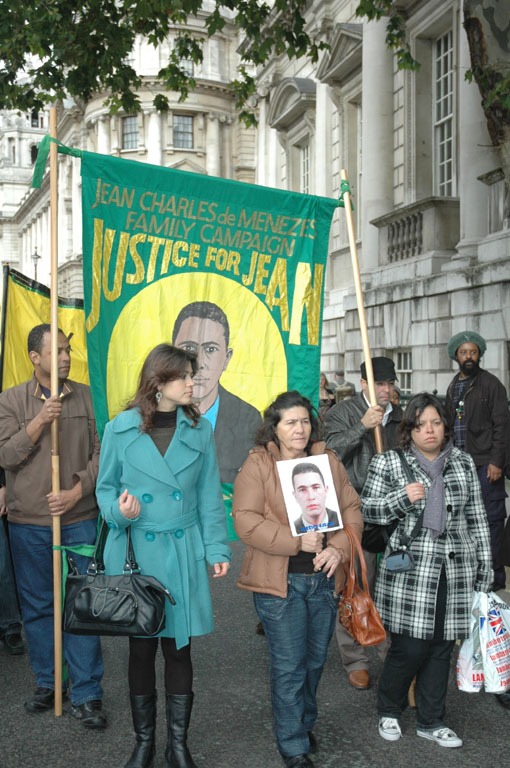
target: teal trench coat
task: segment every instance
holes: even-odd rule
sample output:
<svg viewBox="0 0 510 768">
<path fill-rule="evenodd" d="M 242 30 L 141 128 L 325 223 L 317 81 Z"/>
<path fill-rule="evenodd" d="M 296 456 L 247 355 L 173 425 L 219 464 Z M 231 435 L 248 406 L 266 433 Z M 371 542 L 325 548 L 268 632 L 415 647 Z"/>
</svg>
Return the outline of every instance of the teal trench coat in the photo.
<svg viewBox="0 0 510 768">
<path fill-rule="evenodd" d="M 185 646 L 191 637 L 210 633 L 214 627 L 207 569 L 207 563 L 230 562 L 231 551 L 227 541 L 226 523 L 212 429 L 208 421 L 201 417 L 196 427 L 179 407 L 176 430 L 166 453 L 162 456 L 150 436 L 140 431 L 141 417 L 137 409 L 124 411 L 107 424 L 102 443 L 96 494 L 99 506 L 109 528 L 105 551 L 106 573 L 121 574 L 125 562 L 126 544 L 126 527 L 131 523 L 134 552 L 142 573 L 154 576 L 171 592 L 176 602 L 175 607 L 166 602 L 166 625 L 160 636 L 175 637 L 177 648 Z M 125 488 L 140 501 L 141 513 L 137 519 L 130 521 L 121 514 L 117 502 Z"/>
</svg>

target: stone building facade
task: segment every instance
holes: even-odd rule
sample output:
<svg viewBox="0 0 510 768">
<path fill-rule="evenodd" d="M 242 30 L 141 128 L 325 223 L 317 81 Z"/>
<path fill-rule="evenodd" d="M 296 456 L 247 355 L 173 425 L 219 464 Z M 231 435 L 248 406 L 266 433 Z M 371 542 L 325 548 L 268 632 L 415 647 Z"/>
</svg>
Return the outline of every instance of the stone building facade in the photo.
<svg viewBox="0 0 510 768">
<path fill-rule="evenodd" d="M 132 54 L 132 63 L 143 76 L 140 114 L 109 116 L 101 94 L 85 105 L 65 104 L 59 114 L 59 140 L 68 145 L 135 160 L 329 197 L 338 197 L 341 167 L 346 169 L 352 190 L 358 253 L 372 353 L 393 356 L 404 393 L 434 389 L 443 394 L 455 368 L 445 352 L 449 336 L 467 327 L 480 332 L 489 343 L 483 365 L 509 386 L 510 268 L 510 224 L 503 216 L 504 188 L 498 155 L 491 145 L 477 87 L 464 81 L 470 63 L 460 0 L 402 0 L 411 48 L 421 65 L 419 72 L 399 71 L 386 45 L 385 21 L 362 23 L 355 15 L 357 0 L 317 0 L 309 6 L 309 32 L 330 45 L 315 64 L 303 59 L 275 58 L 257 72 L 257 129 L 248 130 L 238 121 L 228 85 L 238 61 L 239 38 L 233 25 L 205 44 L 203 64 L 193 72 L 198 85 L 186 103 L 173 99 L 168 114 L 157 114 L 150 104 L 158 89 L 157 72 L 166 61 L 171 38 L 154 49 L 140 38 Z M 0 131 L 1 258 L 31 276 L 36 262 L 40 281 L 48 282 L 49 256 L 48 178 L 40 190 L 27 191 L 35 143 L 47 130 L 47 116 L 16 116 L 2 112 Z M 358 380 L 362 353 L 344 211 L 338 208 L 333 221 L 326 281 L 322 343 L 322 369 L 329 374 L 344 366 L 348 380 Z M 80 160 L 59 154 L 59 234 L 60 294 L 81 296 Z M 194 30 L 200 33 L 204 17 L 196 19 Z"/>
<path fill-rule="evenodd" d="M 491 145 L 477 87 L 463 79 L 470 62 L 460 0 L 430 0 L 402 3 L 411 49 L 421 65 L 419 72 L 399 71 L 385 41 L 385 21 L 362 23 L 354 14 L 358 2 L 313 2 L 309 29 L 330 45 L 317 64 L 277 59 L 258 73 L 259 119 L 257 142 L 257 182 L 325 196 L 338 196 L 340 168 L 346 168 L 353 195 L 358 253 L 372 354 L 386 354 L 395 360 L 401 388 L 407 393 L 426 389 L 444 394 L 455 367 L 446 355 L 446 343 L 452 334 L 469 327 L 487 338 L 488 347 L 483 364 L 509 387 L 510 271 L 510 223 L 503 220 L 503 181 L 497 153 Z M 328 373 L 344 366 L 348 380 L 358 380 L 362 351 L 344 212 L 337 210 L 331 234 L 322 338 L 322 369 Z"/>
</svg>

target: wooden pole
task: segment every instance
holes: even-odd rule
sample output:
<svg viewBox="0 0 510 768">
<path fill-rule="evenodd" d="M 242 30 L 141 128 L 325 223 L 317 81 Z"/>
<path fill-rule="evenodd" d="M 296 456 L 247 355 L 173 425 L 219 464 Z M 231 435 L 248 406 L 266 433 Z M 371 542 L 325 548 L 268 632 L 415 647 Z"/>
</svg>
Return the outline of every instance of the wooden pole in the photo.
<svg viewBox="0 0 510 768">
<path fill-rule="evenodd" d="M 51 379 L 51 396 L 58 396 L 59 381 L 58 376 L 58 148 L 56 142 L 50 142 L 50 235 L 51 257 L 50 295 Z M 54 606 L 54 676 L 55 686 L 54 713 L 56 717 L 62 716 L 62 673 L 63 665 L 62 642 L 62 580 L 61 551 L 53 548 Z M 59 435 L 59 420 L 55 419 L 51 424 L 51 454 L 52 494 L 60 494 Z M 54 547 L 61 545 L 61 525 L 59 516 L 52 516 L 52 535 Z M 56 107 L 50 107 L 50 137 L 57 139 L 57 114 Z"/>
<path fill-rule="evenodd" d="M 344 191 L 343 197 L 353 273 L 359 319 L 363 353 L 366 369 L 367 382 L 369 394 L 369 399 L 372 406 L 377 405 L 373 369 L 368 338 L 368 332 L 363 300 L 361 281 L 354 229 L 350 194 L 348 191 Z M 383 452 L 382 434 L 380 426 L 374 427 L 374 435 L 377 454 Z M 347 181 L 347 175 L 345 169 L 342 169 L 340 174 L 343 181 Z"/>
</svg>

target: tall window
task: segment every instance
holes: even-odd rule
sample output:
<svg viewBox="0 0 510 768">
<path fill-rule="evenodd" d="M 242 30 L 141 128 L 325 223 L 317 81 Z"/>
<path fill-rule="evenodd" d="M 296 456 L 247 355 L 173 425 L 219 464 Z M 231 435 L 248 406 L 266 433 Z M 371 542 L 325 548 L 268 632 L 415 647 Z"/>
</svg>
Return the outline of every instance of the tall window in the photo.
<svg viewBox="0 0 510 768">
<path fill-rule="evenodd" d="M 300 192 L 305 193 L 310 193 L 310 156 L 309 145 L 306 144 L 300 148 Z"/>
<path fill-rule="evenodd" d="M 447 196 L 455 195 L 454 160 L 454 119 L 453 115 L 454 105 L 454 76 L 452 30 L 435 41 L 434 56 L 434 129 L 435 177 L 436 194 Z"/>
<path fill-rule="evenodd" d="M 38 148 L 35 144 L 30 147 L 30 150 L 31 164 L 34 165 L 36 161 L 38 153 Z"/>
<path fill-rule="evenodd" d="M 331 178 L 332 188 L 332 196 L 339 197 L 340 193 L 340 121 L 338 108 L 333 103 L 331 115 L 331 164 L 332 174 Z M 332 249 L 336 251 L 340 246 L 340 208 L 336 208 L 333 217 L 331 231 L 331 241 Z"/>
<path fill-rule="evenodd" d="M 34 110 L 31 114 L 31 127 L 35 127 L 35 128 L 39 127 L 39 125 L 38 112 Z"/>
<path fill-rule="evenodd" d="M 194 73 L 194 62 L 190 59 L 181 59 L 179 63 L 180 68 L 189 76 L 192 77 Z"/>
<path fill-rule="evenodd" d="M 136 116 L 122 117 L 122 149 L 136 149 L 138 146 L 138 119 Z"/>
<path fill-rule="evenodd" d="M 408 395 L 412 394 L 412 354 L 411 350 L 404 350 L 396 352 L 396 372 L 398 379 L 398 385 L 402 393 L 403 394 Z"/>
<path fill-rule="evenodd" d="M 173 147 L 186 149 L 193 148 L 193 117 L 184 115 L 174 115 L 173 120 Z"/>
</svg>

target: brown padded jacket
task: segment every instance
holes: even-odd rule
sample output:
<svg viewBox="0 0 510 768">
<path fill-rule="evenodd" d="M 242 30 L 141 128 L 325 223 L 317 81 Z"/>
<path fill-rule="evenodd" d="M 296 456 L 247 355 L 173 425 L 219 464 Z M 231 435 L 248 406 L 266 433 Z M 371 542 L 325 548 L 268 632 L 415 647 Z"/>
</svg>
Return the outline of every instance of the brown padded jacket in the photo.
<svg viewBox="0 0 510 768">
<path fill-rule="evenodd" d="M 237 584 L 240 588 L 255 592 L 269 593 L 281 597 L 287 597 L 287 578 L 289 557 L 298 553 L 300 546 L 299 538 L 292 535 L 288 520 L 285 504 L 276 464 L 281 459 L 279 448 L 272 442 L 265 447 L 258 446 L 251 451 L 235 481 L 233 501 L 233 514 L 235 530 L 246 546 L 245 556 Z M 311 456 L 327 453 L 341 512 L 342 521 L 350 525 L 360 540 L 363 527 L 359 496 L 351 485 L 345 470 L 333 451 L 325 448 L 325 443 L 321 441 L 312 445 Z M 342 529 L 327 534 L 327 543 L 341 552 L 341 562 L 349 562 L 349 543 L 347 534 Z M 335 592 L 341 592 L 345 582 L 344 568 L 341 563 L 335 572 Z"/>
<path fill-rule="evenodd" d="M 26 431 L 26 425 L 42 410 L 44 398 L 35 375 L 31 379 L 0 394 L 0 465 L 5 469 L 7 490 L 6 495 L 9 522 L 29 525 L 52 526 L 46 495 L 51 492 L 51 460 L 50 425 L 46 425 L 38 442 L 34 445 Z M 95 497 L 95 488 L 98 471 L 100 445 L 96 427 L 89 387 L 83 384 L 66 380 L 62 395 L 62 411 L 59 420 L 60 454 L 60 485 L 62 490 L 70 490 L 80 479 L 82 486 L 82 497 L 73 508 L 60 517 L 62 526 L 97 517 L 98 509 Z"/>
</svg>

